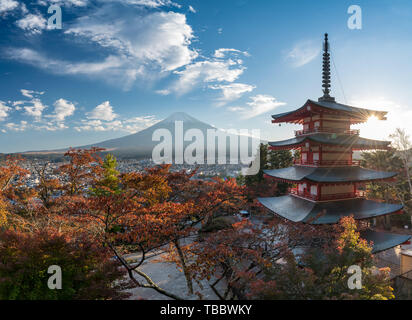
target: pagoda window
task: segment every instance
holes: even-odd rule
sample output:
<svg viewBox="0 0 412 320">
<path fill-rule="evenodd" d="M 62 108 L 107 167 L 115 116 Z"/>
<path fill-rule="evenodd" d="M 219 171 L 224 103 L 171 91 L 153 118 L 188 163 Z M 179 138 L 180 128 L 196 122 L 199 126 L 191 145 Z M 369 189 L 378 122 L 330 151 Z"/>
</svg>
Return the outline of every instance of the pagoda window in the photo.
<svg viewBox="0 0 412 320">
<path fill-rule="evenodd" d="M 317 121 L 314 123 L 314 127 L 317 128 L 321 127 L 320 126 L 320 122 L 318 121 Z"/>
<path fill-rule="evenodd" d="M 311 196 L 312 195 L 317 195 L 318 193 L 318 189 L 316 185 L 312 185 L 310 189 Z"/>
<path fill-rule="evenodd" d="M 319 161 L 319 153 L 317 152 L 315 153 L 313 153 L 313 161 Z"/>
<path fill-rule="evenodd" d="M 302 154 L 302 161 L 305 162 L 307 161 L 307 153 L 305 152 L 303 153 Z"/>
</svg>

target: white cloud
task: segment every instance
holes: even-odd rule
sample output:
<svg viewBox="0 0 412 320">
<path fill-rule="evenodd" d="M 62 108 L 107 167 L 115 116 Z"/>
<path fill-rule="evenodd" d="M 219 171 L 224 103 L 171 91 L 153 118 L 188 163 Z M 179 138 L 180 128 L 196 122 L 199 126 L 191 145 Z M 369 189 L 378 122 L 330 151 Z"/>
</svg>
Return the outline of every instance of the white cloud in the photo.
<svg viewBox="0 0 412 320">
<path fill-rule="evenodd" d="M 201 61 L 188 65 L 181 71 L 175 71 L 175 74 L 179 75 L 179 78 L 170 89 L 178 94 L 183 94 L 187 92 L 200 82 L 210 83 L 213 82 L 233 82 L 244 72 L 245 68 L 239 61 L 229 59 L 225 61 L 221 60 Z"/>
<path fill-rule="evenodd" d="M 3 121 L 8 117 L 9 111 L 12 109 L 6 105 L 5 104 L 3 101 L 0 101 L 0 121 Z"/>
<path fill-rule="evenodd" d="M 70 6 L 82 7 L 86 6 L 88 4 L 88 0 L 38 0 L 38 4 L 45 6 L 48 6 L 54 4 L 61 6 L 65 6 L 72 7 Z"/>
<path fill-rule="evenodd" d="M 13 123 L 7 123 L 5 126 L 8 130 L 18 132 L 25 131 L 27 129 L 28 125 L 27 121 L 20 121 L 20 123 L 19 124 Z"/>
<path fill-rule="evenodd" d="M 17 26 L 20 28 L 33 34 L 38 34 L 42 32 L 47 26 L 46 21 L 47 20 L 40 15 L 33 14 L 29 14 L 27 15 L 21 19 L 16 21 Z"/>
<path fill-rule="evenodd" d="M 156 90 L 155 92 L 158 94 L 163 95 L 165 96 L 170 94 L 171 92 L 171 91 L 167 89 L 164 89 L 160 90 Z"/>
<path fill-rule="evenodd" d="M 43 110 L 47 108 L 41 101 L 41 100 L 37 98 L 34 98 L 30 101 L 31 105 L 29 106 L 24 106 L 24 108 L 26 115 L 28 115 L 34 117 L 36 121 L 40 121 L 40 120 L 42 116 Z"/>
<path fill-rule="evenodd" d="M 168 87 L 155 91 L 163 96 L 172 93 L 183 94 L 200 84 L 212 85 L 227 84 L 236 81 L 245 69 L 239 56 L 250 56 L 247 52 L 232 48 L 221 48 L 216 50 L 213 57 L 200 59 L 197 50 L 191 47 L 194 36 L 192 28 L 188 23 L 184 14 L 171 11 L 157 11 L 160 6 L 179 6 L 170 0 L 97 0 L 101 4 L 86 15 L 82 15 L 72 22 L 65 31 L 66 36 L 75 38 L 75 42 L 83 41 L 96 44 L 108 52 L 106 56 L 94 61 L 70 61 L 53 57 L 48 54 L 28 48 L 10 48 L 5 50 L 8 58 L 40 68 L 55 74 L 72 75 L 82 75 L 103 80 L 127 90 L 131 89 L 134 83 L 139 80 L 154 81 L 167 76 L 172 73 L 178 76 Z M 47 28 L 41 16 L 36 19 L 34 15 L 28 15 L 17 23 L 23 28 L 34 32 L 41 32 L 41 28 Z M 240 86 L 220 87 L 222 91 L 222 101 L 234 99 L 242 94 Z M 40 0 L 43 5 L 64 2 L 79 6 L 88 1 Z M 130 5 L 158 9 L 131 10 Z M 194 8 L 190 6 L 189 10 L 193 12 Z"/>
<path fill-rule="evenodd" d="M 33 98 L 35 94 L 36 95 L 42 95 L 44 94 L 44 90 L 43 92 L 31 90 L 23 89 L 20 90 L 20 91 L 22 95 L 29 98 Z M 18 101 L 14 102 L 17 104 L 17 102 L 18 102 L 20 101 Z M 21 103 L 20 104 L 24 102 L 22 101 L 19 102 Z"/>
<path fill-rule="evenodd" d="M 200 83 L 206 83 L 210 89 L 222 89 L 227 96 L 235 94 L 235 90 L 240 90 L 240 86 L 235 85 L 231 87 L 229 86 L 225 89 L 222 82 L 231 83 L 238 79 L 246 68 L 243 65 L 243 61 L 237 57 L 240 55 L 249 56 L 249 53 L 234 49 L 230 49 L 222 48 L 215 51 L 213 58 L 194 62 L 185 66 L 184 68 L 178 71 L 174 71 L 174 74 L 178 75 L 178 79 L 167 89 L 170 92 L 174 92 L 180 95 L 188 92 Z M 230 57 L 227 55 L 233 55 Z"/>
<path fill-rule="evenodd" d="M 144 116 L 142 117 L 137 117 L 129 119 L 123 120 L 106 121 L 102 120 L 87 120 L 85 119 L 81 120 L 81 125 L 74 127 L 75 130 L 80 132 L 85 131 L 124 131 L 130 133 L 135 133 L 155 124 L 159 121 L 153 116 Z"/>
<path fill-rule="evenodd" d="M 47 117 L 53 118 L 58 122 L 64 122 L 65 118 L 70 116 L 74 114 L 75 109 L 76 109 L 74 104 L 73 103 L 62 98 L 60 98 L 54 102 L 54 114 L 52 115 L 48 115 Z"/>
<path fill-rule="evenodd" d="M 167 12 L 137 13 L 120 5 L 118 9 L 122 14 L 106 5 L 88 15 L 79 17 L 65 32 L 66 35 L 75 37 L 77 42 L 82 40 L 88 43 L 92 42 L 104 48 L 109 49 L 111 53 L 101 60 L 84 62 L 80 61 L 69 61 L 51 57 L 29 48 L 11 48 L 6 51 L 8 58 L 40 68 L 56 74 L 84 75 L 104 80 L 128 90 L 138 78 L 146 80 L 152 78 L 158 78 L 164 76 L 169 72 L 191 63 L 198 55 L 197 51 L 190 48 L 193 32 L 192 28 L 186 23 L 186 15 L 174 12 Z M 36 29 L 32 24 L 20 22 L 21 27 L 26 28 L 34 27 L 33 32 L 40 31 L 40 26 Z"/>
<path fill-rule="evenodd" d="M 214 57 L 219 58 L 224 58 L 227 53 L 234 53 L 241 54 L 246 56 L 250 56 L 250 54 L 249 53 L 245 51 L 241 51 L 236 49 L 230 48 L 222 48 L 215 50 Z"/>
<path fill-rule="evenodd" d="M 238 107 L 228 107 L 228 110 L 233 112 L 244 111 L 245 109 L 246 108 L 242 107 L 236 106 Z"/>
<path fill-rule="evenodd" d="M 79 18 L 77 23 L 65 33 L 83 37 L 97 43 L 101 46 L 111 48 L 126 56 L 129 63 L 132 61 L 141 65 L 152 63 L 164 71 L 169 71 L 174 70 L 189 63 L 197 56 L 197 52 L 189 48 L 193 34 L 192 28 L 187 24 L 185 15 L 173 12 L 156 12 L 143 16 L 133 15 L 127 14 L 121 17 L 112 17 L 110 25 L 106 23 L 111 14 L 102 9 L 100 12 L 90 17 L 85 17 Z"/>
<path fill-rule="evenodd" d="M 0 0 L 0 14 L 4 13 L 8 11 L 11 11 L 17 8 L 19 4 L 17 1 L 11 0 Z"/>
<path fill-rule="evenodd" d="M 123 130 L 128 132 L 131 133 L 135 133 L 153 125 L 160 121 L 155 118 L 155 116 L 145 116 L 141 117 L 136 117 L 126 120 L 123 121 Z"/>
<path fill-rule="evenodd" d="M 165 6 L 170 6 L 181 7 L 179 4 L 175 3 L 170 0 L 99 0 L 102 2 L 119 2 L 125 4 L 131 5 L 142 6 L 152 8 L 157 8 Z"/>
<path fill-rule="evenodd" d="M 119 84 L 119 82 L 123 84 L 125 89 L 128 89 L 135 80 L 137 75 L 141 73 L 141 69 L 134 69 L 125 65 L 125 60 L 116 56 L 108 56 L 103 61 L 83 63 L 72 63 L 68 61 L 52 59 L 34 50 L 26 48 L 20 49 L 15 48 L 8 50 L 7 54 L 9 58 L 24 63 L 46 70 L 52 73 L 59 74 L 84 75 L 102 78 L 110 83 Z"/>
<path fill-rule="evenodd" d="M 28 101 L 19 100 L 17 101 L 13 101 L 12 104 L 15 108 L 17 110 L 19 110 L 20 107 L 18 107 L 26 102 Z"/>
<path fill-rule="evenodd" d="M 190 4 L 189 7 L 188 6 L 190 12 L 195 13 L 197 12 Z"/>
<path fill-rule="evenodd" d="M 319 44 L 312 41 L 304 41 L 295 45 L 291 50 L 287 52 L 285 56 L 286 60 L 290 62 L 293 67 L 300 67 L 308 63 L 314 59 L 318 56 L 321 50 L 321 46 Z"/>
<path fill-rule="evenodd" d="M 117 116 L 113 111 L 113 107 L 111 106 L 109 101 L 106 101 L 101 104 L 95 107 L 91 112 L 87 113 L 87 115 L 88 119 L 101 120 L 110 121 L 114 120 Z"/>
<path fill-rule="evenodd" d="M 24 16 L 25 15 L 28 13 L 28 8 L 27 10 L 26 4 L 22 3 L 21 2 L 21 6 L 20 10 L 21 8 L 21 12 Z"/>
<path fill-rule="evenodd" d="M 256 87 L 251 85 L 240 83 L 230 83 L 232 84 L 228 84 L 222 85 L 224 84 L 213 85 L 209 86 L 209 88 L 222 91 L 222 95 L 219 99 L 220 103 L 217 105 L 221 106 L 230 101 L 232 101 L 240 98 L 245 93 L 253 91 Z"/>
<path fill-rule="evenodd" d="M 58 131 L 57 130 L 67 129 L 69 127 L 64 124 L 65 123 L 59 122 L 58 123 L 52 122 L 46 122 L 45 124 L 33 126 L 34 129 L 37 130 Z"/>
<path fill-rule="evenodd" d="M 247 103 L 248 107 L 232 107 L 228 109 L 231 111 L 239 111 L 243 119 L 249 119 L 270 111 L 280 106 L 287 105 L 283 102 L 276 101 L 276 98 L 270 95 L 264 95 L 260 94 L 249 98 L 253 101 Z"/>
</svg>

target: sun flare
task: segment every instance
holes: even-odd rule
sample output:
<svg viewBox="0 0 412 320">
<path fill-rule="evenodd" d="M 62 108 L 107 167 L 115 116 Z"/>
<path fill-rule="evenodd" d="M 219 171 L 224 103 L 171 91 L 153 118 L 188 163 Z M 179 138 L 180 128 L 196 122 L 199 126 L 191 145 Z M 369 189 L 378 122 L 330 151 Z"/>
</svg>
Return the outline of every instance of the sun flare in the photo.
<svg viewBox="0 0 412 320">
<path fill-rule="evenodd" d="M 361 136 L 372 139 L 377 139 L 382 138 L 382 122 L 384 122 L 380 120 L 375 116 L 370 116 L 366 122 L 357 126 L 358 129 L 360 129 Z"/>
</svg>

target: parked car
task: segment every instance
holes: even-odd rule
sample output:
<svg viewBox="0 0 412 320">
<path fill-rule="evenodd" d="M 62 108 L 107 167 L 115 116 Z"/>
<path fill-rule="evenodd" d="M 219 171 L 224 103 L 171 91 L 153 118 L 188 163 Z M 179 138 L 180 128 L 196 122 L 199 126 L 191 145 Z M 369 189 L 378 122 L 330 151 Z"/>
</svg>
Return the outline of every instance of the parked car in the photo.
<svg viewBox="0 0 412 320">
<path fill-rule="evenodd" d="M 240 210 L 238 214 L 240 216 L 238 217 L 244 218 L 248 218 L 250 217 L 250 213 L 246 210 Z"/>
</svg>

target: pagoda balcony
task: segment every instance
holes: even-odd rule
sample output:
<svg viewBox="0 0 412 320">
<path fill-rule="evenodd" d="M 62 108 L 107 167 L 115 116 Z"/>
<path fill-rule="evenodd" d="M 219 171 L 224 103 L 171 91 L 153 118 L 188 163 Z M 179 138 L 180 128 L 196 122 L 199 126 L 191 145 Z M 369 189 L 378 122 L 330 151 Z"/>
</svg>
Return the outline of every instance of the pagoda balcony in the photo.
<svg viewBox="0 0 412 320">
<path fill-rule="evenodd" d="M 365 198 L 366 194 L 364 191 L 360 191 L 345 193 L 339 193 L 331 194 L 319 195 L 311 194 L 310 192 L 306 191 L 300 191 L 296 188 L 291 188 L 288 190 L 290 194 L 310 200 L 315 201 L 322 201 L 341 200 L 348 199 L 361 198 Z"/>
<path fill-rule="evenodd" d="M 311 160 L 313 161 L 305 160 L 294 160 L 294 164 L 296 165 L 309 166 L 360 166 L 360 160 Z"/>
<path fill-rule="evenodd" d="M 334 134 L 332 133 L 340 134 L 357 135 L 361 134 L 359 129 L 345 130 L 329 127 L 331 128 L 325 127 L 316 127 L 316 128 L 297 130 L 295 130 L 295 136 L 299 136 L 314 133 L 327 133 Z"/>
</svg>

